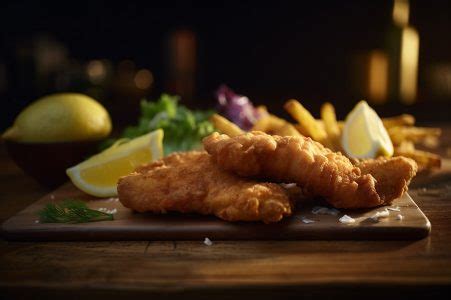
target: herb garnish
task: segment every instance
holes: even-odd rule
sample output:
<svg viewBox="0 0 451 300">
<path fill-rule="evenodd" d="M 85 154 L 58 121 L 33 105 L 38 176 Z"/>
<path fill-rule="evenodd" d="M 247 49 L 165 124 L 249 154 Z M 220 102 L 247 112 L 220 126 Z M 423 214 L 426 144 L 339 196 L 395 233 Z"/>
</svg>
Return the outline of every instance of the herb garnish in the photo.
<svg viewBox="0 0 451 300">
<path fill-rule="evenodd" d="M 67 199 L 58 204 L 54 203 L 49 203 L 39 212 L 40 222 L 43 223 L 80 223 L 100 221 L 110 220 L 114 220 L 113 214 L 111 214 L 88 208 L 84 201 L 71 199 Z"/>
</svg>

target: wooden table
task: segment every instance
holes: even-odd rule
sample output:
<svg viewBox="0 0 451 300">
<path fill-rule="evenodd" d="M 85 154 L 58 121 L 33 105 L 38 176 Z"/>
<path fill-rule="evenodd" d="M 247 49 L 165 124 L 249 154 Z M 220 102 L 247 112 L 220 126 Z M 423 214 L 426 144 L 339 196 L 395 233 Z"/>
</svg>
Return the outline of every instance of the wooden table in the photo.
<svg viewBox="0 0 451 300">
<path fill-rule="evenodd" d="M 384 298 L 389 295 L 399 298 L 409 298 L 413 296 L 444 297 L 451 291 L 451 160 L 445 160 L 445 172 L 417 179 L 411 190 L 412 198 L 421 193 L 423 199 L 417 202 L 432 222 L 432 234 L 425 239 L 417 241 L 243 241 L 232 242 L 214 241 L 213 246 L 205 246 L 202 241 L 179 242 L 140 241 L 134 242 L 58 242 L 32 243 L 0 241 L 0 296 L 31 298 L 35 297 L 77 299 L 82 296 L 90 298 L 108 297 L 109 299 L 127 296 L 150 296 L 154 299 L 170 296 L 179 299 L 213 299 L 257 297 L 261 299 L 315 297 L 320 296 L 333 297 L 344 296 L 354 298 Z M 4 148 L 0 143 L 0 221 L 2 222 L 49 191 L 23 174 L 6 155 Z M 444 126 L 444 136 L 440 150 L 444 154 L 451 151 L 451 126 Z"/>
</svg>

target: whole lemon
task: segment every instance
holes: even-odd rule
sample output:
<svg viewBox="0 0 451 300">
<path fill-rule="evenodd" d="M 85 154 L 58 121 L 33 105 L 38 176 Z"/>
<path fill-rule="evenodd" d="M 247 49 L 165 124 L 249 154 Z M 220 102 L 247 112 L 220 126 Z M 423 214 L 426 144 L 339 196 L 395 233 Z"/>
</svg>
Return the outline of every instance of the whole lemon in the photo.
<svg viewBox="0 0 451 300">
<path fill-rule="evenodd" d="M 5 139 L 18 142 L 37 143 L 98 140 L 108 136 L 112 128 L 111 120 L 107 111 L 100 103 L 88 96 L 76 93 L 59 93 L 46 96 L 39 99 L 28 106 L 18 115 L 12 127 L 6 130 L 2 137 Z"/>
</svg>

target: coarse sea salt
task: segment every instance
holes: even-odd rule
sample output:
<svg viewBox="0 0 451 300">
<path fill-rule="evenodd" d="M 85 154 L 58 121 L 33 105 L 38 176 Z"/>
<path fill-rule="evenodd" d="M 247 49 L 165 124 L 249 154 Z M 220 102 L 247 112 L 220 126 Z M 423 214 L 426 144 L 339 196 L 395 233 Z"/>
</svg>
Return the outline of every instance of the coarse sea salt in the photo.
<svg viewBox="0 0 451 300">
<path fill-rule="evenodd" d="M 114 209 L 104 211 L 109 214 L 113 214 L 117 213 L 117 209 L 115 207 Z"/>
<path fill-rule="evenodd" d="M 397 214 L 396 219 L 397 220 L 402 221 L 404 218 L 404 216 L 400 214 Z"/>
<path fill-rule="evenodd" d="M 337 209 L 325 207 L 318 206 L 314 206 L 316 207 L 313 207 L 311 212 L 314 214 L 318 215 L 329 215 L 336 216 L 340 213 Z"/>
<path fill-rule="evenodd" d="M 348 224 L 355 223 L 355 219 L 347 215 L 343 215 L 339 220 L 339 222 L 343 223 L 344 224 Z"/>
<path fill-rule="evenodd" d="M 390 213 L 389 210 L 385 209 L 384 210 L 376 212 L 373 216 L 370 217 L 370 219 L 376 222 L 379 221 L 380 218 L 384 218 L 388 217 Z"/>
<path fill-rule="evenodd" d="M 301 216 L 300 219 L 303 223 L 308 224 L 313 223 L 316 221 L 307 218 L 303 216 Z"/>
<path fill-rule="evenodd" d="M 208 246 L 214 245 L 213 244 L 213 243 L 207 236 L 204 240 L 204 244 Z"/>
</svg>

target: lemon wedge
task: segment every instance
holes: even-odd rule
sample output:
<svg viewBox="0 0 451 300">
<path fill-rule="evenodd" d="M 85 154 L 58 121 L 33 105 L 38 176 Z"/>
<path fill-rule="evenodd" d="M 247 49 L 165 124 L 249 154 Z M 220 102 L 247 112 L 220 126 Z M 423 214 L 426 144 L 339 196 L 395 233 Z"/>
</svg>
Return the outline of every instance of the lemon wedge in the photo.
<svg viewBox="0 0 451 300">
<path fill-rule="evenodd" d="M 384 126 L 382 121 L 374 110 L 364 101 L 360 101 L 348 115 L 346 118 L 342 136 L 342 146 L 344 150 L 349 157 L 360 158 L 374 158 L 381 155 L 389 157 L 392 156 L 394 151 L 392 142 Z"/>
<path fill-rule="evenodd" d="M 163 153 L 163 148 L 162 144 L 163 136 L 163 130 L 160 129 L 120 144 L 117 143 L 109 148 L 100 153 L 77 165 L 66 170 L 66 172 L 75 186 L 88 194 L 99 197 L 109 197 L 117 195 L 117 183 L 119 178 L 132 172 L 139 165 L 153 161 L 162 157 Z"/>
</svg>

